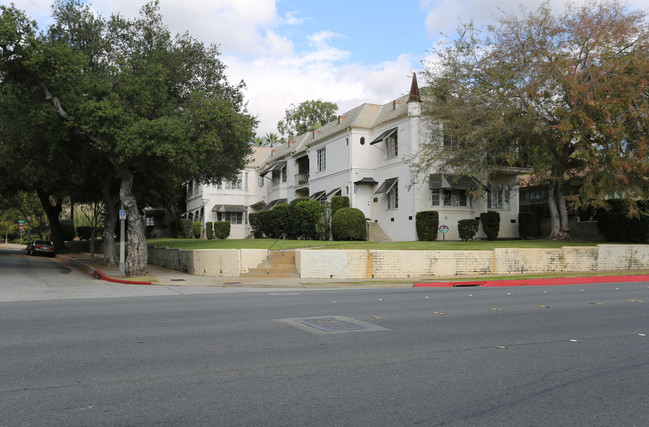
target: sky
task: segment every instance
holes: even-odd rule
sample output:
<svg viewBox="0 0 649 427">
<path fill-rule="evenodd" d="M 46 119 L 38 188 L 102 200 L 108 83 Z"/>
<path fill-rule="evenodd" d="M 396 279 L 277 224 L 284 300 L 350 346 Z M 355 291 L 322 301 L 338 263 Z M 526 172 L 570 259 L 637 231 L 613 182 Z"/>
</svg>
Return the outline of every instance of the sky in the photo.
<svg viewBox="0 0 649 427">
<path fill-rule="evenodd" d="M 245 94 L 249 112 L 258 118 L 257 136 L 262 136 L 270 132 L 277 133 L 276 123 L 283 118 L 288 107 L 306 100 L 320 99 L 337 103 L 341 114 L 363 103 L 384 104 L 408 92 L 413 72 L 422 70 L 422 61 L 429 59 L 435 43 L 454 35 L 459 23 L 473 21 L 478 25 L 490 24 L 501 13 L 519 13 L 521 1 L 529 9 L 538 6 L 541 0 L 224 0 L 160 0 L 160 8 L 166 24 L 173 33 L 187 33 L 207 44 L 218 44 L 231 83 L 246 82 Z M 90 5 L 106 17 L 117 12 L 126 17 L 136 17 L 144 1 L 138 0 L 93 0 Z M 44 29 L 50 22 L 51 0 L 11 0 L 18 8 L 23 10 Z M 627 3 L 634 9 L 647 9 L 646 0 L 631 0 Z M 552 8 L 563 8 L 567 2 L 563 0 L 549 0 Z M 588 0 L 574 0 L 577 5 Z"/>
</svg>

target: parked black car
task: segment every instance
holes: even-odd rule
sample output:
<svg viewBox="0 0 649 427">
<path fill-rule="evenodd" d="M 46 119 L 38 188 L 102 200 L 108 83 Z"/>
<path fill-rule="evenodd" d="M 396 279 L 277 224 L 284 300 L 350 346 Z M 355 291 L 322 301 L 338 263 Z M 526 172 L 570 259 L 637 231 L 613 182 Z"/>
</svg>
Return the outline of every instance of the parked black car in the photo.
<svg viewBox="0 0 649 427">
<path fill-rule="evenodd" d="M 26 253 L 29 255 L 44 254 L 53 257 L 55 256 L 55 248 L 52 242 L 44 240 L 35 240 L 27 244 Z"/>
</svg>

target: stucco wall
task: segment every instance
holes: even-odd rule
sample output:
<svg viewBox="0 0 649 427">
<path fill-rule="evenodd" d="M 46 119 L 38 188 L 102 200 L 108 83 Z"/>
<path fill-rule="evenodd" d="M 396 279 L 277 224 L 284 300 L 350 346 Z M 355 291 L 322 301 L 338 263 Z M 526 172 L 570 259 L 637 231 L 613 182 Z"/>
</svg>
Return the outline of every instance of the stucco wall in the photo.
<svg viewBox="0 0 649 427">
<path fill-rule="evenodd" d="M 410 278 L 481 275 L 495 274 L 499 275 L 533 273 L 597 271 L 608 271 L 638 269 L 649 269 L 649 245 L 617 245 L 603 244 L 589 247 L 565 247 L 557 249 L 496 249 L 492 251 L 454 251 L 362 250 L 296 250 L 296 267 L 301 278 L 309 279 L 322 278 L 354 279 L 373 278 Z M 237 277 L 265 261 L 266 249 L 237 249 L 184 250 L 164 248 L 149 248 L 149 263 L 197 275 Z"/>
</svg>

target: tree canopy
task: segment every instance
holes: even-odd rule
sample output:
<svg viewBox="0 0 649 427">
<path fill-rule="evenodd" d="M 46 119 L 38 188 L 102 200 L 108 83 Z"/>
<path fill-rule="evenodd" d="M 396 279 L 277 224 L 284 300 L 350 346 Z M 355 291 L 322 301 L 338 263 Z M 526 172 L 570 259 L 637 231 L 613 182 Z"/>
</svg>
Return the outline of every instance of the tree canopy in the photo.
<svg viewBox="0 0 649 427">
<path fill-rule="evenodd" d="M 522 10 L 520 15 L 502 14 L 494 25 L 481 29 L 470 23 L 461 26 L 456 37 L 435 50 L 436 58 L 425 64 L 427 85 L 424 110 L 431 119 L 431 141 L 424 146 L 415 162 L 421 172 L 437 166 L 480 178 L 484 182 L 505 166 L 523 165 L 532 169 L 535 180 L 546 185 L 548 205 L 552 219 L 551 238 L 569 238 L 565 188 L 567 180 L 572 179 L 579 183 L 576 192 L 566 195 L 573 206 L 603 207 L 607 198 L 616 194 L 631 200 L 649 197 L 648 117 L 649 113 L 649 32 L 645 12 L 630 10 L 621 3 L 601 0 L 578 7 L 570 6 L 560 12 L 553 12 L 548 1 L 533 11 Z M 457 144 L 442 144 L 443 137 Z"/>
<path fill-rule="evenodd" d="M 336 103 L 319 100 L 309 100 L 302 102 L 296 106 L 292 104 L 286 109 L 284 118 L 278 122 L 277 127 L 280 134 L 287 139 L 295 137 L 299 135 L 316 129 L 331 121 L 335 120 L 338 107 Z"/>
<path fill-rule="evenodd" d="M 28 125 L 43 116 L 36 130 L 47 128 L 41 135 L 19 134 L 20 129 L 14 126 L 11 131 L 20 137 L 12 140 L 2 138 L 2 152 L 11 152 L 11 145 L 33 140 L 44 156 L 51 151 L 55 143 L 76 153 L 84 152 L 83 159 L 92 159 L 98 172 L 94 186 L 99 195 L 104 188 L 104 199 L 113 197 L 116 189 L 110 185 L 117 177 L 120 197 L 129 218 L 129 252 L 126 265 L 127 275 L 143 274 L 146 264 L 146 244 L 137 197 L 159 198 L 169 187 L 191 179 L 208 182 L 234 178 L 238 170 L 244 168 L 257 120 L 247 113 L 242 91 L 243 83 L 229 84 L 216 46 L 207 47 L 187 34 L 172 36 L 163 21 L 157 0 L 142 6 L 139 18 L 128 20 L 117 14 L 105 19 L 80 2 L 58 0 L 53 7 L 54 24 L 45 33 L 37 34 L 37 28 L 24 14 L 13 7 L 2 6 L 2 58 L 0 80 L 3 90 L 11 93 L 15 105 L 30 99 L 31 112 L 7 108 L 0 113 L 14 115 Z M 55 182 L 69 182 L 77 167 L 91 162 L 77 164 L 61 155 L 59 162 L 64 171 L 54 173 Z M 114 224 L 107 221 L 106 228 L 111 236 Z M 82 169 L 78 175 L 89 176 L 89 170 Z M 114 201 L 105 200 L 110 212 Z"/>
</svg>

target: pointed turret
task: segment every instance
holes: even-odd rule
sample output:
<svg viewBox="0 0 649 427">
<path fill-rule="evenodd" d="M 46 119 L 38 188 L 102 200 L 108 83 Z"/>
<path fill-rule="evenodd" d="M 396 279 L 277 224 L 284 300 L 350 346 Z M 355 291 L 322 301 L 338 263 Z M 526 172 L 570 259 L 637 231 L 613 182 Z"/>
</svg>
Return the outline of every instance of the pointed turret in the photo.
<svg viewBox="0 0 649 427">
<path fill-rule="evenodd" d="M 418 84 L 417 82 L 416 73 L 413 73 L 412 81 L 408 101 L 407 100 L 408 103 L 413 102 L 421 102 L 421 97 L 420 99 Z"/>
</svg>

